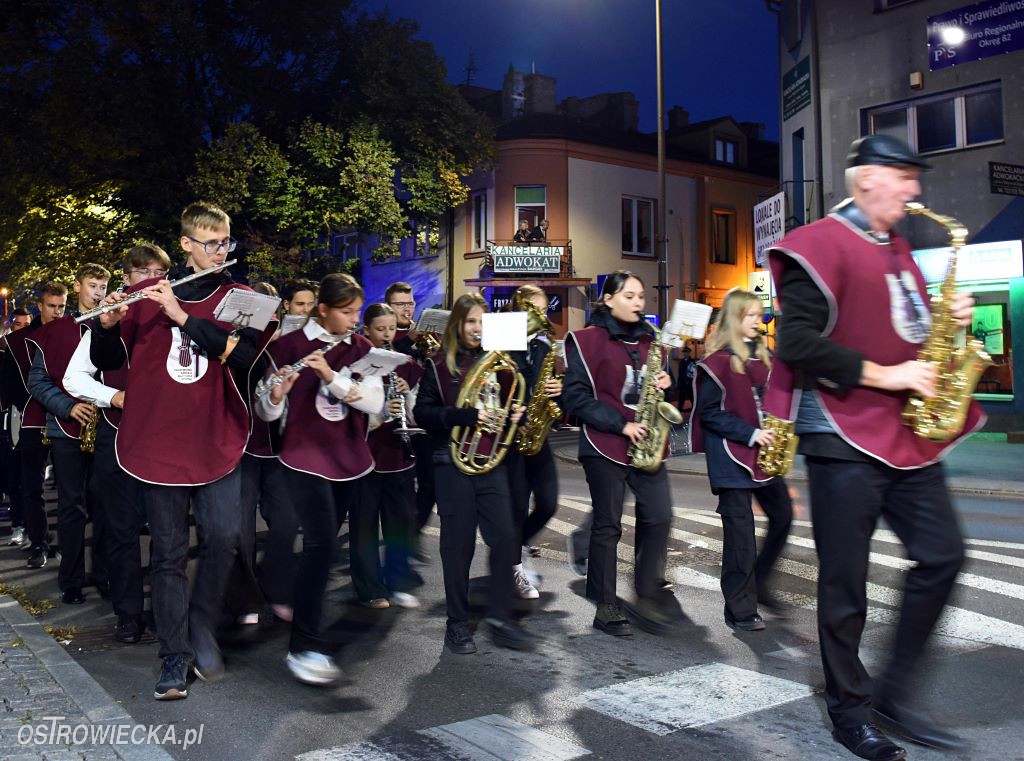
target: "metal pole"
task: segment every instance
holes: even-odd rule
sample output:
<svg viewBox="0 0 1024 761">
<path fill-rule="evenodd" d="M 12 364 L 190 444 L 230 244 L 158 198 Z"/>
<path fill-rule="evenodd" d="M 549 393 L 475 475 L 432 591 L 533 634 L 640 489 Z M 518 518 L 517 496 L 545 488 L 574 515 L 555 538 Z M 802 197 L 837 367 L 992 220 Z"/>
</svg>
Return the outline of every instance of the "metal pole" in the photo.
<svg viewBox="0 0 1024 761">
<path fill-rule="evenodd" d="M 658 284 L 657 288 L 659 299 L 658 309 L 659 323 L 663 327 L 668 315 L 667 305 L 668 281 L 668 253 L 665 163 L 665 112 L 663 98 L 663 72 L 661 0 L 655 0 L 656 20 L 656 56 L 657 102 L 658 116 L 657 120 L 658 180 L 658 215 L 656 240 L 659 248 Z"/>
</svg>

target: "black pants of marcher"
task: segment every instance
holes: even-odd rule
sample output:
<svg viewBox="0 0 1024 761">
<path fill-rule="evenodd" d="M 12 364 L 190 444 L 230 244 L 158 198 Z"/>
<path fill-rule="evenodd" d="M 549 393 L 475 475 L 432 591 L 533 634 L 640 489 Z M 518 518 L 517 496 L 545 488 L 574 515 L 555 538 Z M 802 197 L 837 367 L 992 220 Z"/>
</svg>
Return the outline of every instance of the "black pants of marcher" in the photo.
<svg viewBox="0 0 1024 761">
<path fill-rule="evenodd" d="M 616 603 L 617 548 L 622 532 L 622 517 L 626 486 L 634 494 L 636 505 L 635 568 L 635 586 L 638 597 L 651 597 L 657 592 L 657 584 L 664 576 L 668 538 L 671 525 L 671 494 L 666 468 L 662 465 L 654 474 L 620 464 L 599 456 L 581 458 L 590 491 L 593 508 L 593 521 L 590 540 L 587 585 L 587 598 L 599 603 Z"/>
<path fill-rule="evenodd" d="M 160 644 L 160 657 L 178 654 L 193 657 L 190 635 L 202 631 L 212 637 L 224 606 L 224 594 L 239 541 L 241 520 L 240 499 L 240 470 L 237 466 L 231 473 L 214 482 L 200 486 L 168 486 L 142 484 L 151 536 L 151 563 L 150 578 L 152 610 Z M 190 541 L 189 510 L 191 504 L 200 549 L 190 600 L 187 570 Z"/>
<path fill-rule="evenodd" d="M 416 524 L 417 530 L 421 530 L 428 523 L 436 501 L 436 494 L 434 477 L 433 452 L 433 445 L 431 437 L 425 435 L 413 436 L 411 440 L 415 458 L 416 496 Z"/>
<path fill-rule="evenodd" d="M 291 605 L 297 561 L 294 550 L 295 538 L 298 531 L 298 522 L 293 505 L 285 468 L 277 458 L 257 457 L 247 454 L 242 459 L 242 514 L 243 526 L 239 557 L 235 567 L 235 576 L 248 592 L 242 612 L 255 612 L 263 597 L 272 604 Z M 255 538 L 256 511 L 257 505 L 268 529 L 263 549 L 263 557 L 258 567 L 254 567 L 256 551 Z"/>
<path fill-rule="evenodd" d="M 110 588 L 110 597 L 114 613 L 123 619 L 141 616 L 144 606 L 143 575 L 141 563 L 140 532 L 143 521 L 139 509 L 143 496 L 141 484 L 119 466 L 114 448 L 116 431 L 104 418 L 98 422 L 91 493 L 98 495 L 98 510 L 93 515 L 102 514 L 103 538 Z"/>
<path fill-rule="evenodd" d="M 10 521 L 12 529 L 25 526 L 21 480 L 21 469 L 20 454 L 16 448 L 12 446 L 9 431 L 5 428 L 0 437 L 0 454 L 2 454 L 2 465 L 5 475 L 5 484 L 4 489 L 10 498 Z M 8 424 L 9 413 L 4 413 L 5 424 Z"/>
<path fill-rule="evenodd" d="M 77 439 L 55 437 L 51 442 L 55 484 L 57 492 L 57 534 L 61 557 L 58 575 L 58 586 L 63 591 L 82 588 L 85 584 L 85 535 L 89 514 L 87 502 L 88 486 L 92 471 L 93 455 L 81 451 L 81 442 Z"/>
<path fill-rule="evenodd" d="M 415 507 L 413 495 L 413 484 L 414 472 L 411 468 L 405 471 L 384 473 L 374 472 L 365 477 L 364 502 L 377 504 L 380 517 L 381 533 L 384 545 L 383 581 L 390 591 L 410 592 L 423 582 L 408 564 L 416 530 Z"/>
<path fill-rule="evenodd" d="M 51 447 L 42 445 L 42 430 L 34 428 L 21 428 L 18 447 L 21 470 L 22 506 L 27 534 L 33 548 L 47 547 L 50 539 L 47 518 L 43 496 L 43 486 L 45 470 Z"/>
<path fill-rule="evenodd" d="M 548 442 L 545 442 L 539 452 L 531 456 L 525 456 L 515 452 L 509 453 L 507 463 L 514 517 L 521 544 L 528 545 L 531 539 L 536 536 L 556 513 L 558 506 L 558 479 L 556 463 Z M 531 492 L 534 498 L 534 510 L 530 512 L 530 500 Z"/>
<path fill-rule="evenodd" d="M 450 463 L 442 462 L 435 465 L 435 481 L 440 521 L 440 548 L 445 588 L 448 623 L 467 622 L 469 615 L 469 574 L 475 551 L 477 527 L 489 549 L 490 593 L 489 616 L 501 620 L 507 619 L 513 590 L 512 569 L 520 543 L 513 523 L 508 477 L 503 464 L 487 473 L 471 476 L 463 473 Z"/>
<path fill-rule="evenodd" d="M 734 620 L 748 619 L 757 613 L 758 599 L 767 588 L 768 580 L 774 565 L 785 546 L 792 520 L 792 503 L 784 480 L 778 478 L 756 489 L 720 489 L 718 509 L 723 523 L 723 546 L 721 576 L 721 587 L 725 603 L 725 615 Z M 759 555 L 756 547 L 755 524 L 752 509 L 752 497 L 756 499 L 769 520 L 768 530 Z"/>
<path fill-rule="evenodd" d="M 825 676 L 826 702 L 830 716 L 837 727 L 852 728 L 869 721 L 872 696 L 900 701 L 910 687 L 924 646 L 948 598 L 965 555 L 959 525 L 947 490 L 941 463 L 915 470 L 897 470 L 876 462 L 853 462 L 807 457 L 815 545 L 819 561 L 818 604 L 818 630 Z M 915 564 L 906 574 L 900 616 L 890 660 L 881 678 L 873 684 L 857 654 L 867 612 L 867 580 L 871 537 L 881 516 L 905 545 L 909 559 Z"/>
</svg>

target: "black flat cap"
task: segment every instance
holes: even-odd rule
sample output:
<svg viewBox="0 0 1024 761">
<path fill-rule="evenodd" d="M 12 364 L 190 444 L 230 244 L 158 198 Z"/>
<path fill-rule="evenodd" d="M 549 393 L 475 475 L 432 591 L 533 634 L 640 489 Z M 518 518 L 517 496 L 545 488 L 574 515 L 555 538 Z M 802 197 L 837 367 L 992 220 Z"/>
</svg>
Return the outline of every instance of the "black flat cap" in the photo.
<svg viewBox="0 0 1024 761">
<path fill-rule="evenodd" d="M 876 134 L 857 139 L 851 144 L 847 159 L 847 166 L 852 167 L 866 165 L 886 165 L 909 166 L 925 170 L 931 169 L 931 165 L 915 154 L 909 146 L 900 139 L 888 135 Z"/>
</svg>

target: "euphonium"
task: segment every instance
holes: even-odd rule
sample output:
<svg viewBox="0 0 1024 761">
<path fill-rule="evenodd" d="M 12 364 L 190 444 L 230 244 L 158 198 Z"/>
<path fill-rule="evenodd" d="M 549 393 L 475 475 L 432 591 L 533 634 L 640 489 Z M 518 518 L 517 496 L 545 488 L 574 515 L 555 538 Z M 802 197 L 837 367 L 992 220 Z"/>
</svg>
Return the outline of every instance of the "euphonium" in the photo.
<svg viewBox="0 0 1024 761">
<path fill-rule="evenodd" d="M 553 426 L 562 416 L 562 409 L 545 393 L 545 385 L 549 380 L 557 379 L 555 372 L 555 351 L 553 345 L 544 358 L 516 439 L 517 449 L 522 455 L 533 455 L 539 452 Z M 550 322 L 544 314 L 529 300 L 516 295 L 514 302 L 515 308 L 527 312 L 528 318 L 527 334 L 542 332 L 550 338 L 554 332 Z"/>
<path fill-rule="evenodd" d="M 650 345 L 645 366 L 646 370 L 634 422 L 648 426 L 648 433 L 639 444 L 631 444 L 628 450 L 628 457 L 632 466 L 650 473 L 655 472 L 661 465 L 671 426 L 682 422 L 682 415 L 676 407 L 664 401 L 664 392 L 656 386 L 656 379 L 662 368 L 662 358 L 663 346 L 660 340 L 661 332 L 652 326 L 656 336 Z"/>
<path fill-rule="evenodd" d="M 972 395 L 981 375 L 992 362 L 982 343 L 973 339 L 962 342 L 962 329 L 953 316 L 951 307 L 956 291 L 956 275 L 957 255 L 968 234 L 967 228 L 951 217 L 938 214 L 919 203 L 908 203 L 905 210 L 910 214 L 925 216 L 943 226 L 947 231 L 953 251 L 940 291 L 931 300 L 931 331 L 916 360 L 931 364 L 938 369 L 935 398 L 926 398 L 912 393 L 902 413 L 902 420 L 918 435 L 933 441 L 947 441 L 958 435 L 963 429 Z"/>
<path fill-rule="evenodd" d="M 515 436 L 517 425 L 511 421 L 514 406 L 522 405 L 525 398 L 525 381 L 517 366 L 508 355 L 500 351 L 490 351 L 485 353 L 467 373 L 463 381 L 455 406 L 461 408 L 474 407 L 481 411 L 491 411 L 494 417 L 488 422 L 478 422 L 477 426 L 471 429 L 459 426 L 452 429 L 450 444 L 450 451 L 453 463 L 459 470 L 469 475 L 477 475 L 486 473 L 498 466 L 504 458 Z M 512 373 L 512 380 L 504 400 L 500 399 L 502 392 L 497 376 L 501 372 Z M 484 435 L 494 435 L 492 448 L 488 454 L 479 454 L 479 448 Z"/>
</svg>

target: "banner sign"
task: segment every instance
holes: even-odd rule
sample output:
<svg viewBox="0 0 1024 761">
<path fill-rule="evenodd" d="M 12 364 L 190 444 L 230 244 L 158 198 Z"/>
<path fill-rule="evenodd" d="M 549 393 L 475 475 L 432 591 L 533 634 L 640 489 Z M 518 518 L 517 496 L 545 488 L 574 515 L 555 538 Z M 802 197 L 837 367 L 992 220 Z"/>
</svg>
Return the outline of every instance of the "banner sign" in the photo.
<svg viewBox="0 0 1024 761">
<path fill-rule="evenodd" d="M 811 104 L 811 90 L 810 61 L 809 56 L 799 62 L 792 68 L 784 74 L 782 80 L 783 120 L 787 120 Z"/>
<path fill-rule="evenodd" d="M 991 193 L 1019 196 L 1024 196 L 1024 166 L 997 162 L 989 162 L 990 188 Z"/>
<path fill-rule="evenodd" d="M 960 248 L 957 263 L 956 282 L 1000 282 L 1024 276 L 1024 257 L 1021 240 L 983 243 L 965 245 Z M 941 248 L 914 250 L 912 254 L 928 284 L 940 283 L 945 276 L 952 248 Z"/>
<path fill-rule="evenodd" d="M 929 55 L 929 68 L 933 71 L 964 63 L 981 60 L 997 55 L 1024 50 L 1024 0 L 989 0 L 927 18 L 927 28 Z"/>
<path fill-rule="evenodd" d="M 785 195 L 783 191 L 753 207 L 753 216 L 755 247 L 755 262 L 758 267 L 764 267 L 767 263 L 767 251 L 769 247 L 782 239 L 785 233 Z"/>
<path fill-rule="evenodd" d="M 565 250 L 565 246 L 531 245 L 492 245 L 490 248 L 495 274 L 558 274 L 561 270 L 561 261 Z"/>
</svg>

